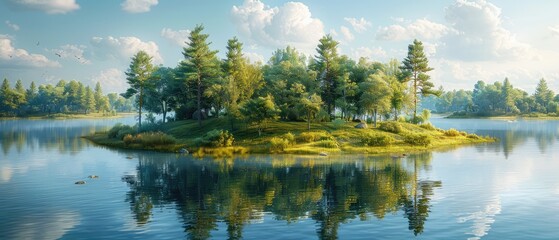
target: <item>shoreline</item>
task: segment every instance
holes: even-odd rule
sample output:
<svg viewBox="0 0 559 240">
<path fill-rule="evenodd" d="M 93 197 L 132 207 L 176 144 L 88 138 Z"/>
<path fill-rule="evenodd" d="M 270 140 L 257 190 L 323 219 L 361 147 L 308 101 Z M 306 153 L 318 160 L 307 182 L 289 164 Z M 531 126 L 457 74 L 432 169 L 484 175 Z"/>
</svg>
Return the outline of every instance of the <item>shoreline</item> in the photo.
<svg viewBox="0 0 559 240">
<path fill-rule="evenodd" d="M 137 115 L 137 113 L 118 113 L 115 115 L 104 115 L 100 113 L 80 114 L 70 114 L 58 113 L 56 114 L 36 116 L 16 117 L 0 117 L 0 120 L 54 120 L 77 119 L 112 119 L 125 117 L 133 115 Z"/>
</svg>

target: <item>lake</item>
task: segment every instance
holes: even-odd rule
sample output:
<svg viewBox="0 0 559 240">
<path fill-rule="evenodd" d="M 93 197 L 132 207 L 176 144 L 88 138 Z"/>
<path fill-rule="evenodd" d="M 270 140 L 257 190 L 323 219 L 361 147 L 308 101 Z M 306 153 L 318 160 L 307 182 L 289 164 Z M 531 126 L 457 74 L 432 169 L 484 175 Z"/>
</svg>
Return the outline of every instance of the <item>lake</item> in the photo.
<svg viewBox="0 0 559 240">
<path fill-rule="evenodd" d="M 452 128 L 498 137 L 500 142 L 408 155 L 401 158 L 386 156 L 298 156 L 254 155 L 215 159 L 210 158 L 196 159 L 183 155 L 109 149 L 95 145 L 79 137 L 124 121 L 130 124 L 134 118 L 103 120 L 0 120 L 0 239 L 324 239 L 556 239 L 559 235 L 559 142 L 559 121 L 525 121 L 432 119 L 433 124 L 444 129 Z M 82 185 L 73 184 L 81 179 L 87 182 Z M 100 176 L 90 180 L 89 175 Z"/>
</svg>

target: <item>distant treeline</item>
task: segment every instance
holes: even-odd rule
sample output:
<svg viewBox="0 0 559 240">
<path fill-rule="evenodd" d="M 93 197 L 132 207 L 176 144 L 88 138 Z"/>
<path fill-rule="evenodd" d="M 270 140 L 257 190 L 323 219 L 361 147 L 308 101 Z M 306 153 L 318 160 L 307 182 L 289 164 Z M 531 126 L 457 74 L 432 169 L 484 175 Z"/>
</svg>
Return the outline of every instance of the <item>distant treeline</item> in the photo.
<svg viewBox="0 0 559 240">
<path fill-rule="evenodd" d="M 443 92 L 440 97 L 430 96 L 423 99 L 422 107 L 436 112 L 443 113 L 455 112 L 458 115 L 491 116 L 506 115 L 529 114 L 536 113 L 554 115 L 559 114 L 559 94 L 557 95 L 549 88 L 545 79 L 541 79 L 538 84 L 534 93 L 530 94 L 523 90 L 513 87 L 507 78 L 502 82 L 496 82 L 492 84 L 488 84 L 483 81 L 478 81 L 474 86 L 474 90 L 456 90 Z"/>
<path fill-rule="evenodd" d="M 37 86 L 33 81 L 26 90 L 22 84 L 21 80 L 17 80 L 13 89 L 8 80 L 4 79 L 0 88 L 0 116 L 18 116 L 22 117 L 38 115 L 48 115 L 58 113 L 75 113 L 88 114 L 92 112 L 102 113 L 108 115 L 114 114 L 117 112 L 129 112 L 134 110 L 133 101 L 126 99 L 115 93 L 103 95 L 101 86 L 98 82 L 94 89 L 79 82 L 74 80 L 68 82 L 61 80 L 54 86 L 50 84 Z"/>
</svg>

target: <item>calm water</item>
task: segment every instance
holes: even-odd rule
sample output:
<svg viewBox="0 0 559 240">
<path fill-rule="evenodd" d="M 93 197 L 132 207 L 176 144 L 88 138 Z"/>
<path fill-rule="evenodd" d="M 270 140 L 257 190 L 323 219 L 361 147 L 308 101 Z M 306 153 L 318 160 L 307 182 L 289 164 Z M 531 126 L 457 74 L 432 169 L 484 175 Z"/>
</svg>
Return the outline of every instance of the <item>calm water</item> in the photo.
<svg viewBox="0 0 559 240">
<path fill-rule="evenodd" d="M 498 143 L 463 147 L 455 149 L 412 155 L 405 158 L 349 156 L 334 157 L 250 156 L 233 159 L 194 159 L 173 154 L 111 150 L 93 145 L 78 137 L 111 125 L 120 120 L 72 120 L 58 121 L 40 120 L 0 121 L 0 239 L 179 239 L 183 238 L 240 239 L 469 239 L 557 239 L 559 235 L 559 142 L 559 121 L 528 121 L 456 120 L 434 119 L 432 123 L 443 128 L 456 128 L 500 138 Z M 86 180 L 86 185 L 74 185 L 77 180 Z M 99 175 L 99 179 L 87 179 L 90 174 Z"/>
</svg>

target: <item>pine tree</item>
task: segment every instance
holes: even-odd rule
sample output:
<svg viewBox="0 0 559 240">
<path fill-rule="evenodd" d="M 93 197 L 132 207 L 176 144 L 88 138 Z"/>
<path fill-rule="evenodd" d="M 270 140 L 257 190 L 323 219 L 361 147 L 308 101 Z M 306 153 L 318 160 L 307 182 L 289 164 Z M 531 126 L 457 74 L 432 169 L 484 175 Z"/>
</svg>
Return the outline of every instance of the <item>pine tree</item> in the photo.
<svg viewBox="0 0 559 240">
<path fill-rule="evenodd" d="M 105 104 L 102 99 L 103 97 L 102 89 L 100 83 L 101 82 L 97 82 L 94 91 L 95 107 L 98 113 L 99 112 L 103 109 Z"/>
<path fill-rule="evenodd" d="M 196 95 L 197 117 L 200 128 L 202 124 L 202 108 L 203 104 L 202 95 L 207 87 L 209 86 L 211 80 L 215 78 L 219 73 L 219 67 L 216 55 L 217 51 L 210 50 L 209 46 L 212 42 L 207 42 L 208 34 L 202 34 L 204 27 L 201 25 L 197 25 L 194 30 L 190 33 L 188 46 L 183 49 L 183 55 L 185 59 L 180 63 L 180 67 L 186 81 L 187 82 L 193 82 L 196 90 Z"/>
<path fill-rule="evenodd" d="M 411 82 L 411 88 L 413 92 L 414 113 L 413 120 L 415 122 L 417 122 L 417 104 L 419 100 L 419 95 L 423 96 L 434 95 L 440 95 L 440 92 L 433 90 L 434 86 L 432 82 L 429 81 L 430 77 L 427 72 L 434 70 L 427 65 L 429 65 L 428 60 L 423 50 L 423 46 L 422 42 L 416 39 L 413 43 L 408 46 L 408 52 L 407 57 L 403 60 L 401 68 L 404 74 L 403 81 L 406 82 Z"/>
<path fill-rule="evenodd" d="M 318 41 L 320 42 L 316 49 L 319 54 L 315 56 L 316 60 L 316 69 L 318 72 L 318 79 L 321 83 L 322 89 L 322 97 L 327 107 L 327 111 L 329 115 L 333 118 L 335 116 L 331 113 L 335 110 L 335 100 L 337 97 L 335 96 L 336 84 L 336 80 L 338 76 L 338 57 L 337 48 L 340 43 L 334 40 L 331 35 L 327 35 L 322 38 Z"/>
<path fill-rule="evenodd" d="M 143 107 L 144 95 L 146 90 L 151 87 L 149 81 L 152 77 L 152 73 L 156 70 L 156 67 L 151 64 L 152 57 L 143 51 L 139 51 L 136 55 L 133 56 L 132 61 L 127 72 L 125 73 L 127 77 L 127 81 L 130 86 L 125 93 L 122 94 L 123 97 L 128 98 L 137 95 L 138 97 L 138 108 L 139 106 L 138 123 L 139 127 L 141 127 L 142 107 Z"/>
<path fill-rule="evenodd" d="M 548 107 L 549 103 L 553 100 L 554 94 L 552 90 L 550 90 L 545 79 L 542 78 L 539 82 L 536 88 L 534 95 L 535 100 L 537 104 L 542 107 L 539 108 L 541 112 L 548 112 Z"/>
</svg>

